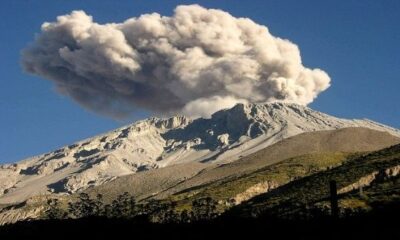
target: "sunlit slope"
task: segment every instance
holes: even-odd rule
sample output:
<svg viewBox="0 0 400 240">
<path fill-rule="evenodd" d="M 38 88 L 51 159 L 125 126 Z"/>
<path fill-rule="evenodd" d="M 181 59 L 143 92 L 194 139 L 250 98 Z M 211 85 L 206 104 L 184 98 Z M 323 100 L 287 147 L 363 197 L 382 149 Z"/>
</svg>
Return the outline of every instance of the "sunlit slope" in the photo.
<svg viewBox="0 0 400 240">
<path fill-rule="evenodd" d="M 382 207 L 386 204 L 399 204 L 400 196 L 400 183 L 399 179 L 400 169 L 400 145 L 396 145 L 385 149 L 361 156 L 350 161 L 346 161 L 343 165 L 294 181 L 280 188 L 258 196 L 232 209 L 228 214 L 232 215 L 245 217 L 266 215 L 270 215 L 287 218 L 310 217 L 320 215 L 329 214 L 329 182 L 333 180 L 337 181 L 339 197 L 339 206 L 343 215 L 349 214 L 350 215 L 360 211 L 368 211 L 372 209 Z"/>
<path fill-rule="evenodd" d="M 306 175 L 339 163 L 348 157 L 352 153 L 373 151 L 399 143 L 399 139 L 387 133 L 364 128 L 346 128 L 344 129 L 304 133 L 284 140 L 234 162 L 222 165 L 216 164 L 182 164 L 132 175 L 126 176 L 88 190 L 92 193 L 101 193 L 112 198 L 123 192 L 128 192 L 140 199 L 152 197 L 163 199 L 175 194 L 206 186 L 213 186 L 235 179 L 239 179 L 262 170 L 271 165 L 270 173 L 278 174 L 272 165 L 291 158 L 302 156 L 293 160 L 288 160 L 281 164 L 285 167 L 278 171 L 284 172 L 289 177 L 282 182 Z M 299 174 L 291 176 L 291 171 L 296 171 L 295 164 L 305 164 L 304 169 L 298 169 Z M 244 189 L 254 183 L 263 182 L 264 178 L 258 182 L 254 181 L 243 185 Z"/>
</svg>

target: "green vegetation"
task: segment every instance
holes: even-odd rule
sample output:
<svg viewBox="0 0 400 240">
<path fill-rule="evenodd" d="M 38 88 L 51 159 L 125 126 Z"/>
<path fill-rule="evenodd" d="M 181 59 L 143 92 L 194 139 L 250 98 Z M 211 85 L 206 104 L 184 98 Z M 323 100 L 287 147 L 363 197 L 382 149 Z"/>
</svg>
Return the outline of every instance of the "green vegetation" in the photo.
<svg viewBox="0 0 400 240">
<path fill-rule="evenodd" d="M 400 175 L 384 176 L 386 170 L 400 165 L 400 145 L 371 153 L 349 153 L 335 152 L 308 154 L 288 159 L 273 165 L 265 167 L 253 172 L 235 176 L 203 185 L 177 193 L 166 199 L 137 202 L 126 192 L 110 202 L 103 201 L 101 194 L 95 197 L 83 193 L 74 199 L 48 200 L 48 209 L 45 214 L 47 218 L 82 218 L 94 216 L 103 216 L 109 218 L 116 218 L 133 219 L 139 217 L 144 217 L 152 222 L 188 222 L 212 219 L 222 214 L 226 216 L 240 216 L 244 217 L 268 215 L 281 218 L 289 218 L 301 219 L 324 215 L 328 215 L 330 211 L 329 198 L 329 182 L 334 179 L 340 189 L 356 183 L 362 178 L 372 176 L 371 181 L 364 185 L 361 192 L 358 188 L 339 194 L 339 206 L 341 210 L 341 215 L 355 215 L 361 212 L 365 212 L 383 204 L 391 204 L 400 200 Z M 260 192 L 252 192 L 239 206 L 231 207 L 236 204 L 232 200 L 252 187 L 265 182 L 272 182 L 276 185 L 267 193 L 262 184 Z"/>
<path fill-rule="evenodd" d="M 329 153 L 317 153 L 304 155 L 288 159 L 276 164 L 263 168 L 251 173 L 233 177 L 218 181 L 179 193 L 171 196 L 168 200 L 172 202 L 177 202 L 178 208 L 183 210 L 185 209 L 190 210 L 190 206 L 192 201 L 199 198 L 210 197 L 221 202 L 229 202 L 230 199 L 243 192 L 256 184 L 268 181 L 272 181 L 276 183 L 280 186 L 292 181 L 339 165 L 347 160 L 352 159 L 362 154 L 334 152 Z M 223 212 L 228 206 L 225 204 L 221 204 L 218 209 Z"/>
<path fill-rule="evenodd" d="M 47 207 L 43 214 L 42 218 L 51 220 L 91 218 L 96 217 L 102 217 L 112 219 L 139 219 L 151 222 L 173 223 L 209 220 L 218 217 L 217 206 L 217 202 L 210 197 L 197 199 L 192 202 L 191 211 L 176 211 L 176 204 L 156 200 L 152 200 L 138 204 L 133 197 L 126 193 L 120 195 L 110 204 L 105 204 L 101 195 L 97 195 L 96 198 L 91 198 L 87 193 L 81 193 L 76 200 L 69 201 L 67 209 L 64 202 L 54 198 L 47 200 Z"/>
<path fill-rule="evenodd" d="M 342 208 L 348 209 L 352 209 L 357 208 L 367 211 L 376 207 L 380 207 L 391 204 L 396 203 L 400 203 L 400 177 L 399 175 L 389 178 L 378 179 L 369 186 L 363 188 L 362 192 L 358 191 L 353 191 L 343 195 L 341 201 L 340 201 Z"/>
<path fill-rule="evenodd" d="M 131 217 L 139 214 L 151 214 L 157 222 L 160 218 L 167 219 L 167 217 L 154 217 L 154 215 L 164 215 L 168 208 L 173 208 L 176 213 L 185 216 L 192 217 L 195 215 L 210 218 L 219 213 L 223 212 L 230 206 L 226 204 L 234 196 L 243 192 L 254 185 L 266 181 L 274 181 L 279 185 L 283 185 L 289 182 L 302 177 L 340 165 L 345 161 L 357 155 L 357 154 L 334 152 L 332 153 L 319 153 L 303 155 L 298 157 L 291 158 L 248 174 L 233 177 L 219 181 L 173 195 L 169 198 L 162 201 L 157 201 L 153 200 L 135 205 L 135 200 L 126 193 L 119 196 L 109 204 L 104 203 L 105 201 L 98 195 L 93 199 L 88 195 L 84 193 L 80 194 L 77 198 L 69 201 L 65 199 L 61 199 L 55 203 L 53 199 L 48 201 L 49 210 L 46 214 L 48 218 L 64 216 L 65 214 L 54 208 L 55 206 L 67 212 L 69 217 L 79 218 L 93 216 L 95 215 L 113 217 L 119 216 L 126 217 Z M 204 208 L 208 209 L 210 204 L 213 210 L 197 210 Z"/>
<path fill-rule="evenodd" d="M 361 178 L 372 174 L 378 172 L 376 180 L 372 181 L 370 186 L 365 186 L 361 194 L 358 189 L 340 195 L 339 207 L 342 209 L 342 214 L 350 214 L 355 211 L 368 211 L 375 206 L 383 205 L 381 203 L 392 203 L 400 199 L 400 183 L 398 177 L 379 177 L 386 169 L 400 165 L 400 144 L 390 148 L 364 155 L 351 161 L 347 161 L 342 165 L 292 182 L 274 191 L 260 195 L 241 205 L 234 208 L 229 214 L 235 214 L 243 216 L 256 216 L 264 214 L 273 215 L 285 218 L 293 218 L 306 217 L 317 214 L 326 214 L 329 210 L 329 181 L 333 180 L 337 181 L 338 189 L 340 189 L 356 182 Z"/>
</svg>

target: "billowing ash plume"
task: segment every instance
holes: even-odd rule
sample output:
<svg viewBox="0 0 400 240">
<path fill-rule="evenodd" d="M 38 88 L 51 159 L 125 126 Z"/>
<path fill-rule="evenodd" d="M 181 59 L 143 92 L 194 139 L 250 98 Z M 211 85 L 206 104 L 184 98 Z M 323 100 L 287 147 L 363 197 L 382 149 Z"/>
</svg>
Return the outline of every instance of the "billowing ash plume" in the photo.
<svg viewBox="0 0 400 240">
<path fill-rule="evenodd" d="M 43 24 L 40 33 L 33 44 L 23 51 L 22 62 L 26 71 L 41 76 L 54 82 L 57 90 L 62 94 L 69 96 L 83 106 L 94 111 L 120 118 L 139 109 L 144 109 L 161 114 L 181 113 L 193 116 L 207 116 L 219 109 L 230 107 L 239 102 L 254 102 L 287 101 L 305 105 L 311 102 L 321 92 L 329 87 L 330 77 L 321 69 L 309 69 L 302 65 L 299 49 L 296 45 L 287 40 L 272 36 L 265 26 L 259 25 L 246 18 L 236 18 L 221 10 L 207 9 L 197 5 L 177 6 L 172 17 L 161 16 L 156 13 L 142 15 L 136 18 L 131 18 L 122 23 L 98 24 L 83 11 L 73 11 L 70 15 L 59 16 L 56 22 Z"/>
</svg>

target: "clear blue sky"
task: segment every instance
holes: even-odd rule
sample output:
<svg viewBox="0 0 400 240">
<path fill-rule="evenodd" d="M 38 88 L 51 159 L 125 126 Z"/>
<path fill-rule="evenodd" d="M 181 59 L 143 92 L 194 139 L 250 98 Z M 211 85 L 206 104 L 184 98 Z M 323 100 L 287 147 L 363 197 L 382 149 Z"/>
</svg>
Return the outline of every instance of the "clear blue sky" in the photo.
<svg viewBox="0 0 400 240">
<path fill-rule="evenodd" d="M 68 13 L 73 10 L 81 9 L 92 15 L 97 22 L 119 22 L 133 16 L 151 12 L 158 12 L 164 15 L 171 15 L 176 5 L 188 3 L 198 3 L 204 7 L 219 8 L 239 17 L 249 17 L 258 23 L 266 25 L 274 35 L 289 39 L 299 45 L 304 65 L 310 67 L 318 67 L 326 71 L 332 79 L 332 86 L 318 97 L 310 106 L 315 109 L 335 116 L 349 118 L 367 118 L 400 128 L 400 26 L 400 1 L 396 0 L 375 1 L 371 0 L 347 1 L 283 1 L 221 1 L 149 1 L 75 0 L 2 0 L 0 4 L 0 141 L 0 163 L 13 162 L 31 156 L 49 151 L 84 138 L 89 137 L 148 116 L 145 112 L 121 123 L 86 111 L 69 99 L 55 93 L 50 82 L 24 73 L 20 66 L 20 50 L 33 40 L 34 34 L 39 32 L 41 24 L 45 21 L 54 21 L 56 16 Z"/>
</svg>

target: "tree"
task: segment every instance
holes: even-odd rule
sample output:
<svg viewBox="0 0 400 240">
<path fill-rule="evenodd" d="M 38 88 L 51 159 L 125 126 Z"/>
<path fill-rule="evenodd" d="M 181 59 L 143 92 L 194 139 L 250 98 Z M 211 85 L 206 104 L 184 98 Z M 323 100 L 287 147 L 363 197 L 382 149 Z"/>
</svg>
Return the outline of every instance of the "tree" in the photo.
<svg viewBox="0 0 400 240">
<path fill-rule="evenodd" d="M 191 221 L 191 217 L 188 211 L 188 209 L 187 211 L 186 209 L 182 211 L 180 215 L 180 222 L 183 223 L 190 223 Z"/>
<path fill-rule="evenodd" d="M 68 208 L 69 212 L 73 217 L 80 218 L 88 217 L 96 215 L 98 212 L 96 201 L 90 198 L 90 196 L 86 193 L 81 193 L 79 196 L 78 200 L 75 202 L 69 202 L 68 204 Z"/>
<path fill-rule="evenodd" d="M 158 216 L 158 220 L 159 222 L 168 223 L 174 223 L 179 221 L 179 215 L 175 212 L 176 204 L 177 203 L 174 202 L 170 203 L 162 203 L 159 208 L 158 211 L 158 212 L 154 213 Z"/>
<path fill-rule="evenodd" d="M 95 200 L 93 200 L 93 211 L 92 215 L 99 216 L 103 216 L 105 215 L 103 199 L 103 195 L 101 194 L 97 194 Z"/>
<path fill-rule="evenodd" d="M 179 221 L 179 216 L 175 211 L 176 203 L 171 203 L 163 202 L 159 200 L 151 199 L 146 204 L 142 205 L 142 208 L 141 215 L 147 215 L 150 222 L 161 222 L 165 223 L 170 222 L 175 222 Z"/>
<path fill-rule="evenodd" d="M 207 198 L 202 198 L 194 200 L 192 203 L 193 214 L 193 218 L 196 220 L 204 220 L 211 219 L 217 216 L 217 205 L 218 203 L 210 197 L 205 197 Z"/>
<path fill-rule="evenodd" d="M 112 202 L 111 207 L 111 215 L 112 217 L 121 218 L 132 218 L 136 216 L 137 214 L 136 199 L 127 192 L 123 193 L 125 194 L 120 195 Z"/>
<path fill-rule="evenodd" d="M 62 219 L 66 217 L 67 216 L 66 212 L 61 209 L 59 205 L 59 200 L 57 199 L 48 199 L 47 201 L 48 209 L 45 211 L 45 215 L 47 219 Z"/>
</svg>

